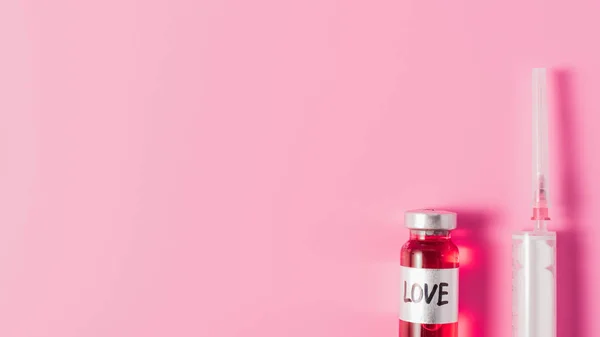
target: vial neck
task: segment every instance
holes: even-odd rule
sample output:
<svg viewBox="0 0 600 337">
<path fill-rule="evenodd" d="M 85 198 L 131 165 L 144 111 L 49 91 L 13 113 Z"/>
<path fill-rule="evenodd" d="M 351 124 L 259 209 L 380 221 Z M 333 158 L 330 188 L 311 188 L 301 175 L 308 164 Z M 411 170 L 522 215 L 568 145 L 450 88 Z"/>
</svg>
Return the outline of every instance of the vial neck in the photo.
<svg viewBox="0 0 600 337">
<path fill-rule="evenodd" d="M 410 239 L 413 240 L 449 240 L 451 236 L 449 230 L 428 230 L 410 229 Z"/>
</svg>

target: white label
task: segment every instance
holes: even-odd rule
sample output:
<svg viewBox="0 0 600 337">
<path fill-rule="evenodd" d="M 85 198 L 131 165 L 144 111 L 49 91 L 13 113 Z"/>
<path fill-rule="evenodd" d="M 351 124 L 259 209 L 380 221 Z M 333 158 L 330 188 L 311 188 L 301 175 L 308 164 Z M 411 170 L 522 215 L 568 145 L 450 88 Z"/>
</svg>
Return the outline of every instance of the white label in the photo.
<svg viewBox="0 0 600 337">
<path fill-rule="evenodd" d="M 440 324 L 453 323 L 458 321 L 458 268 L 446 269 L 436 269 L 414 268 L 401 266 L 400 291 L 400 313 L 399 318 L 404 321 L 415 323 L 430 324 Z"/>
</svg>

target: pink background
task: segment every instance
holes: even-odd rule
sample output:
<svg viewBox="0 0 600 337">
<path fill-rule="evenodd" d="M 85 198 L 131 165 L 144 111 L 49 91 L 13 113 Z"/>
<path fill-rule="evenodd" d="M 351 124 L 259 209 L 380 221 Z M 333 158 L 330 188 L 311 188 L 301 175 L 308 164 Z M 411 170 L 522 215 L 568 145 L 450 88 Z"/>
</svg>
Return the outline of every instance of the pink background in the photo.
<svg viewBox="0 0 600 337">
<path fill-rule="evenodd" d="M 600 99 L 599 1 L 444 1 L 390 0 L 368 1 L 191 0 L 35 1 L 0 1 L 0 126 L 0 187 L 0 336 L 106 337 L 135 336 L 391 337 L 397 335 L 398 251 L 408 235 L 401 222 L 403 209 L 434 206 L 460 211 L 460 229 L 455 236 L 462 249 L 461 296 L 461 337 L 507 337 L 511 330 L 511 231 L 530 225 L 530 69 L 535 66 L 550 66 L 551 106 L 552 228 L 559 230 L 559 337 L 592 336 L 600 330 L 597 314 L 600 246 L 592 241 L 600 235 L 594 208 L 600 201 L 600 156 Z"/>
</svg>

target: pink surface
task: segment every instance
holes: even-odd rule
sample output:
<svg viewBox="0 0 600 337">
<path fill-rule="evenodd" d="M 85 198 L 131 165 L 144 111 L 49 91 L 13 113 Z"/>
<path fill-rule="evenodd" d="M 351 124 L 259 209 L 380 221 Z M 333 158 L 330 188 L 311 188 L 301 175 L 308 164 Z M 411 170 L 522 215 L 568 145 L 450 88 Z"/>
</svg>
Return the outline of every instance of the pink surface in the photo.
<svg viewBox="0 0 600 337">
<path fill-rule="evenodd" d="M 392 337 L 397 335 L 398 254 L 408 232 L 401 227 L 402 210 L 433 205 L 459 211 L 462 230 L 455 236 L 462 247 L 461 336 L 507 337 L 511 329 L 511 231 L 530 225 L 530 69 L 535 66 L 551 66 L 552 228 L 559 230 L 559 337 L 594 336 L 600 327 L 595 311 L 599 300 L 600 246 L 593 240 L 600 235 L 595 209 L 600 201 L 599 123 L 600 49 L 597 44 L 599 2 L 569 1 L 340 1 L 234 1 L 131 1 L 15 1 L 0 1 L 1 182 L 0 243 L 0 336 L 133 336 Z"/>
</svg>

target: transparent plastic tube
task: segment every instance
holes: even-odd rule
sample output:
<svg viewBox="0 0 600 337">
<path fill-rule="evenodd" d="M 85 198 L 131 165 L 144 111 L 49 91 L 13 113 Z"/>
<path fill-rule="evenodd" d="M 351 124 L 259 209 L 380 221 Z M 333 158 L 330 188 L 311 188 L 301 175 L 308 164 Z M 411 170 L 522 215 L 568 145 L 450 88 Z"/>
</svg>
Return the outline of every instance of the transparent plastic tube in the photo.
<svg viewBox="0 0 600 337">
<path fill-rule="evenodd" d="M 549 173 L 548 154 L 548 119 L 546 79 L 546 69 L 542 68 L 534 68 L 532 74 L 532 133 L 533 137 L 532 142 L 532 182 L 533 200 L 532 204 L 533 208 L 533 219 L 539 219 L 549 220 L 548 211 L 550 204 Z"/>
</svg>

